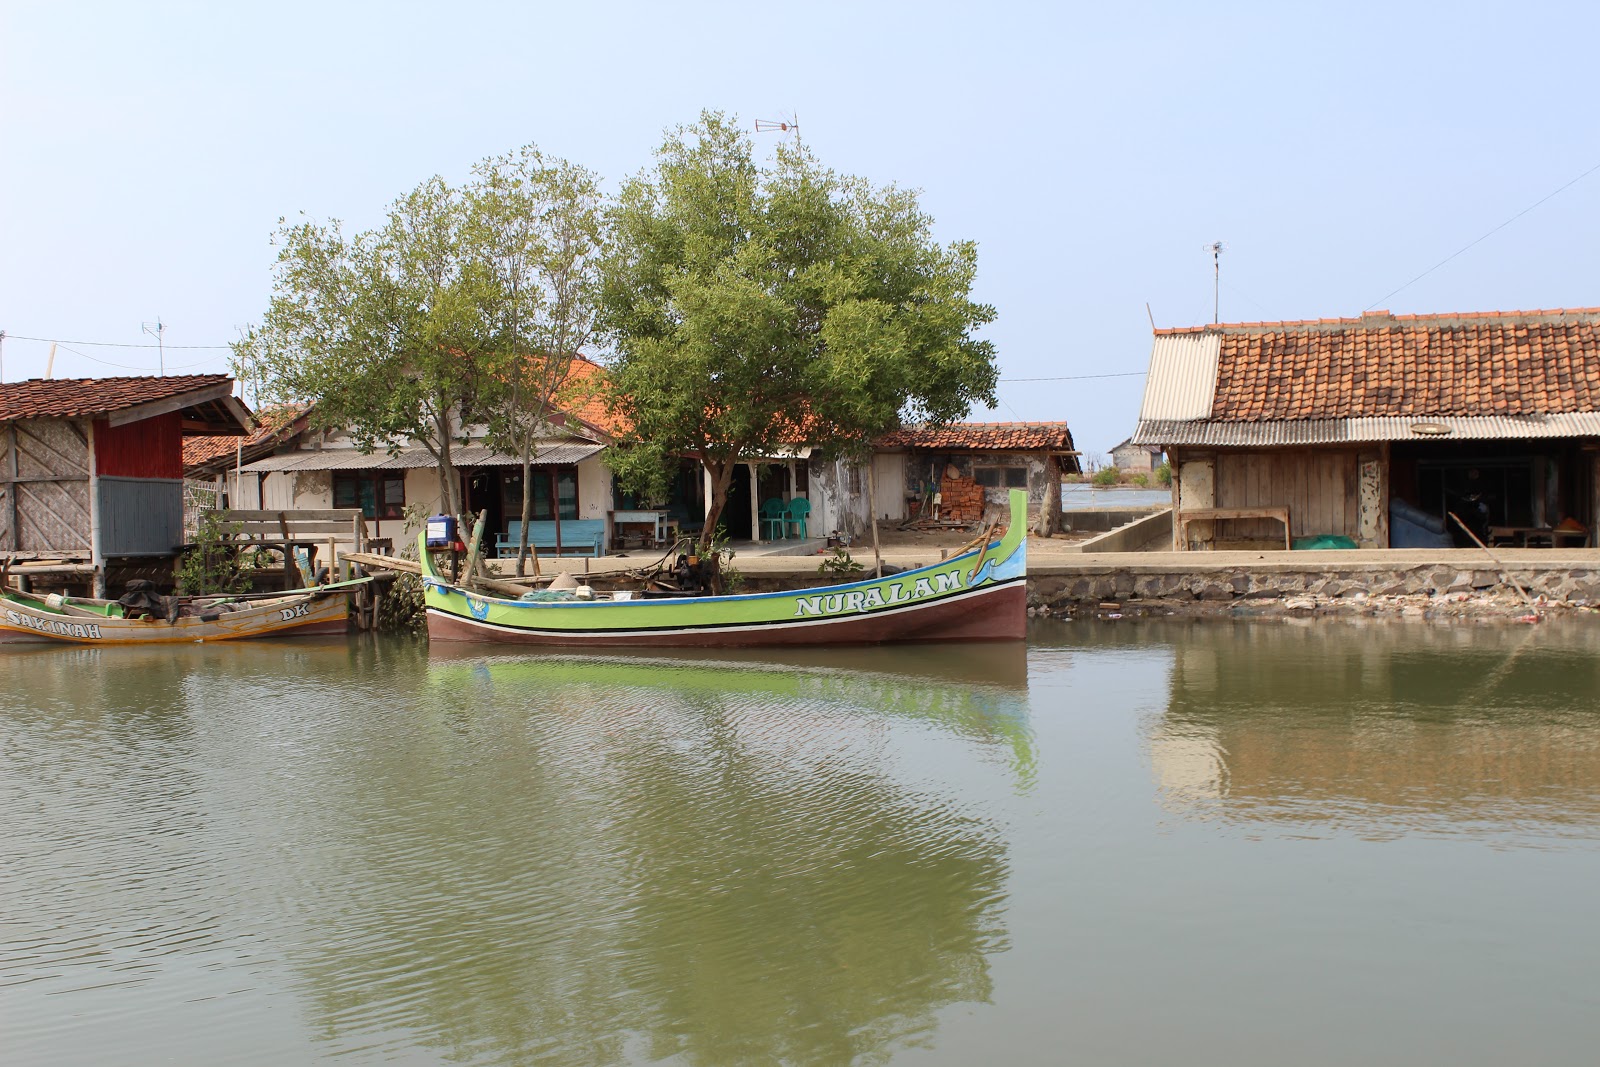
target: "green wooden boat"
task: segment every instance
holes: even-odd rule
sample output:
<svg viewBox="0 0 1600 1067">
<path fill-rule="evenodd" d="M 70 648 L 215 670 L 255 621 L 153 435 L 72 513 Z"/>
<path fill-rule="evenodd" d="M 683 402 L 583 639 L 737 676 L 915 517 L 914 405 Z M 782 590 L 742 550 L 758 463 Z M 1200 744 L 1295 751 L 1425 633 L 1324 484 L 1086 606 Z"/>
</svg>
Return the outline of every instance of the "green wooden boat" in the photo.
<svg viewBox="0 0 1600 1067">
<path fill-rule="evenodd" d="M 897 641 L 1020 640 L 1026 635 L 1026 492 L 1011 490 L 1009 522 L 1003 536 L 937 564 L 865 581 L 785 592 L 664 599 L 597 599 L 593 601 L 526 601 L 488 596 L 453 585 L 439 572 L 420 537 L 428 632 L 432 640 L 601 648 L 855 644 Z"/>
</svg>

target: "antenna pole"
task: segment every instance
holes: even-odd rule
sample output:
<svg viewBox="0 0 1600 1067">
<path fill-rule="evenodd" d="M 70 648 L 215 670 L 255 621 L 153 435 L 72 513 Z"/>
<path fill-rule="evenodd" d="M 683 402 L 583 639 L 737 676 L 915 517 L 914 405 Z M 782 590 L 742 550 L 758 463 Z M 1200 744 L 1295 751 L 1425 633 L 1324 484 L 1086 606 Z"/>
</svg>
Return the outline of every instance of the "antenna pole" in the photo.
<svg viewBox="0 0 1600 1067">
<path fill-rule="evenodd" d="M 1222 249 L 1222 242 L 1217 242 L 1212 245 L 1214 264 L 1214 324 L 1219 324 L 1220 320 L 1220 253 Z"/>
<path fill-rule="evenodd" d="M 148 323 L 141 323 L 142 332 L 156 337 L 158 344 L 158 374 L 164 377 L 164 324 L 159 317 L 154 324 Z"/>
<path fill-rule="evenodd" d="M 4 381 L 3 364 L 3 346 L 6 335 L 5 330 L 0 330 L 0 381 Z"/>
</svg>

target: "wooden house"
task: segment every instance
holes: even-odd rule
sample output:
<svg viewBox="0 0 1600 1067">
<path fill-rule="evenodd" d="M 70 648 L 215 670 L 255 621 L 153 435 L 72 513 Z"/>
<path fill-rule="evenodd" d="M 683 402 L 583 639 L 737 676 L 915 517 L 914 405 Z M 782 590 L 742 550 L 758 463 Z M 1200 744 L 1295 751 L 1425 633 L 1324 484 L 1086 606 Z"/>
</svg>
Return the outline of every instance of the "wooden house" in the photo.
<svg viewBox="0 0 1600 1067">
<path fill-rule="evenodd" d="M 1471 545 L 1453 514 L 1486 541 L 1518 545 L 1591 545 L 1600 513 L 1600 309 L 1422 316 L 1374 312 L 1355 318 L 1156 330 L 1135 444 L 1162 447 L 1173 465 L 1174 548 L 1196 549 L 1287 544 L 1317 538 L 1341 538 L 1368 548 Z"/>
<path fill-rule="evenodd" d="M 1060 511 L 1061 475 L 1080 471 L 1070 428 L 1063 422 L 963 422 L 940 427 L 905 427 L 876 441 L 873 458 L 873 492 L 870 506 L 881 522 L 933 517 L 936 496 L 940 520 L 962 523 L 981 522 L 987 510 L 1003 506 L 1009 488 L 1027 488 L 1029 496 L 1030 527 L 1037 529 L 1047 522 L 1053 525 Z M 864 486 L 853 486 L 844 478 L 814 478 L 814 504 L 823 515 L 849 510 L 854 499 L 866 503 Z"/>
<path fill-rule="evenodd" d="M 1111 449 L 1110 456 L 1113 464 L 1117 469 L 1145 473 L 1154 472 L 1161 464 L 1164 458 L 1160 446 L 1134 444 L 1130 437 Z"/>
<path fill-rule="evenodd" d="M 436 457 L 417 441 L 396 441 L 394 447 L 365 452 L 342 429 L 321 427 L 309 409 L 293 409 L 262 416 L 272 427 L 254 435 L 215 448 L 196 442 L 189 446 L 191 476 L 222 478 L 231 507 L 277 511 L 341 509 L 361 509 L 369 535 L 399 544 L 414 537 L 417 531 L 406 515 L 431 514 L 443 508 Z M 531 475 L 532 515 L 536 521 L 585 519 L 604 522 L 614 505 L 611 475 L 602 458 L 610 439 L 611 421 L 595 395 L 594 382 L 603 370 L 590 360 L 575 357 L 568 381 L 566 410 L 553 413 L 543 430 Z M 490 534 L 506 531 L 521 514 L 523 492 L 521 459 L 490 446 L 483 425 L 468 425 L 453 449 L 452 461 L 461 479 L 462 496 L 468 512 L 487 511 Z"/>
<path fill-rule="evenodd" d="M 108 570 L 133 559 L 172 558 L 183 541 L 183 439 L 185 435 L 229 435 L 248 431 L 252 425 L 248 410 L 232 394 L 234 381 L 224 373 L 186 376 L 27 381 L 0 384 L 0 541 L 0 553 L 14 560 L 51 559 L 86 570 L 98 594 L 105 592 Z"/>
</svg>

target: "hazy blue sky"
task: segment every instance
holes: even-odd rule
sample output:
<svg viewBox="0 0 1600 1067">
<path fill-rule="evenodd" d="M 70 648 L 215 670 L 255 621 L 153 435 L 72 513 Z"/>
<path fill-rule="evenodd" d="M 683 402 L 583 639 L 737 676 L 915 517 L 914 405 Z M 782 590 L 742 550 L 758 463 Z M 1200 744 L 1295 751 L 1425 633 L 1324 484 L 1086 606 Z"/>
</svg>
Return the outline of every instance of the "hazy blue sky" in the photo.
<svg viewBox="0 0 1600 1067">
<path fill-rule="evenodd" d="M 169 345 L 226 344 L 266 306 L 275 220 L 301 211 L 366 227 L 392 199 L 433 173 L 460 180 L 474 160 L 532 141 L 617 179 L 646 165 L 664 127 L 718 107 L 750 121 L 797 111 L 805 138 L 836 169 L 920 188 L 944 238 L 974 238 L 980 246 L 980 295 L 1000 311 L 992 336 L 1007 379 L 1142 372 L 1149 354 L 1148 301 L 1160 326 L 1209 322 L 1213 294 L 1208 242 L 1223 240 L 1223 321 L 1354 315 L 1377 303 L 1401 313 L 1599 305 L 1600 173 L 1591 175 L 1400 294 L 1384 294 L 1600 162 L 1595 5 L 1407 5 L 645 4 L 71 4 L 0 0 L 0 324 L 6 381 L 43 374 L 48 346 L 16 335 L 138 344 L 143 320 L 164 319 Z M 1084 449 L 1103 453 L 1133 427 L 1143 379 L 1115 377 L 1053 382 L 1004 381 L 994 419 L 1067 419 Z M 79 346 L 57 352 L 57 377 L 128 373 L 107 363 L 154 370 L 154 351 Z M 222 370 L 226 352 L 168 349 L 168 369 Z"/>
</svg>

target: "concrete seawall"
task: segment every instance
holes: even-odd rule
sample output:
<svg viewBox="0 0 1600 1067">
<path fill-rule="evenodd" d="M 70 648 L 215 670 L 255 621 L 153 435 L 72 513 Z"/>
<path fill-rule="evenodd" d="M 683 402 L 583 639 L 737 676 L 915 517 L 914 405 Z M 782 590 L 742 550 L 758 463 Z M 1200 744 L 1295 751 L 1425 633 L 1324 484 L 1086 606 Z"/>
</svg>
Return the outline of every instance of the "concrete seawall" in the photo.
<svg viewBox="0 0 1600 1067">
<path fill-rule="evenodd" d="M 1052 562 L 1030 569 L 1030 606 L 1038 612 L 1064 614 L 1092 611 L 1109 602 L 1125 610 L 1139 607 L 1190 612 L 1224 609 L 1258 612 L 1315 611 L 1362 614 L 1518 614 L 1528 611 L 1524 593 L 1544 609 L 1600 609 L 1600 550 L 1498 552 L 1505 572 L 1479 550 L 1396 550 L 1363 552 L 1225 553 L 1137 553 L 1085 556 L 1070 563 Z"/>
</svg>

